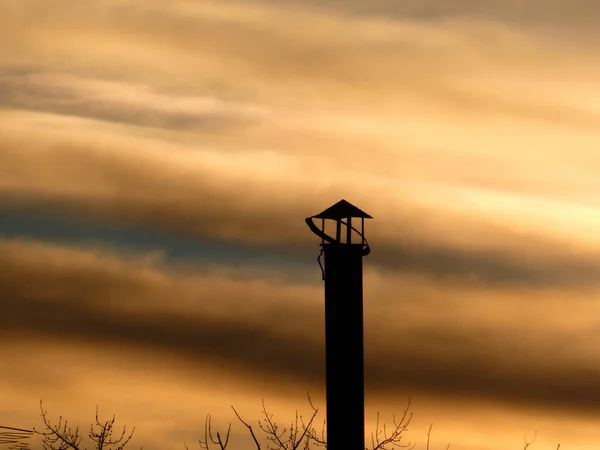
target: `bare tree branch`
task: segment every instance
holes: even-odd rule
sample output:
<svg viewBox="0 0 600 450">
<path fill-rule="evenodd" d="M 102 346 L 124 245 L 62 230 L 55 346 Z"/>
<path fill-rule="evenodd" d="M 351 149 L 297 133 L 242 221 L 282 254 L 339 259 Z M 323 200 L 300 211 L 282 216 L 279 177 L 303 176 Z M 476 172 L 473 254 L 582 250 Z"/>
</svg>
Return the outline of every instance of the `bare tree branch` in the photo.
<svg viewBox="0 0 600 450">
<path fill-rule="evenodd" d="M 371 433 L 372 441 L 372 450 L 388 450 L 393 447 L 413 449 L 415 445 L 401 443 L 403 437 L 402 434 L 407 430 L 412 418 L 412 413 L 408 415 L 411 399 L 409 397 L 407 406 L 402 416 L 398 422 L 394 414 L 392 421 L 394 428 L 389 435 L 385 423 L 383 425 L 383 430 L 381 430 L 379 423 L 379 412 L 377 415 L 377 419 L 375 432 Z"/>
<path fill-rule="evenodd" d="M 262 421 L 263 422 L 259 421 L 259 426 L 267 435 L 267 439 L 276 445 L 276 447 L 272 447 L 268 446 L 269 450 L 287 450 L 287 446 L 280 438 L 285 434 L 286 430 L 285 427 L 282 432 L 278 432 L 279 426 L 272 420 L 273 416 L 272 413 L 270 416 L 267 411 L 264 403 L 264 399 L 262 399 L 262 404 L 263 408 L 262 411 L 265 417 Z"/>
<path fill-rule="evenodd" d="M 113 446 L 115 450 L 122 450 L 130 441 L 135 431 L 135 426 L 129 435 L 125 437 L 127 427 L 124 426 L 119 438 L 113 440 L 112 436 L 115 420 L 115 416 L 113 415 L 112 419 L 103 423 L 100 422 L 98 415 L 98 407 L 97 405 L 95 420 L 99 431 L 94 431 L 94 426 L 90 426 L 89 437 L 97 444 L 95 449 L 100 450 L 108 447 Z"/>
<path fill-rule="evenodd" d="M 243 420 L 233 406 L 231 406 L 232 409 L 237 417 L 246 427 L 249 431 L 255 443 L 257 450 L 261 450 L 261 445 L 258 440 L 251 426 Z"/>
<path fill-rule="evenodd" d="M 427 435 L 426 450 L 429 450 L 430 440 L 430 436 L 433 425 L 434 424 L 430 424 L 429 431 L 428 429 Z"/>
<path fill-rule="evenodd" d="M 220 450 L 226 450 L 229 440 L 231 429 L 231 422 L 229 425 L 226 436 L 224 442 L 219 431 L 216 434 L 216 440 L 212 432 L 212 417 L 209 413 L 205 420 L 205 425 L 204 429 L 205 433 L 204 440 L 199 440 L 199 444 L 202 450 L 210 450 L 210 443 L 214 444 L 219 446 Z"/>
<path fill-rule="evenodd" d="M 307 391 L 307 396 L 309 404 L 313 411 L 310 421 L 306 425 L 302 422 L 306 438 L 305 450 L 308 450 L 312 441 L 316 446 L 321 446 L 327 449 L 327 444 L 325 434 L 326 423 L 326 419 L 324 419 L 320 437 L 317 436 L 316 431 L 312 426 L 312 424 L 318 412 L 318 410 L 314 405 L 311 398 L 309 393 Z"/>
<path fill-rule="evenodd" d="M 44 410 L 42 400 L 40 400 L 40 406 L 42 419 L 45 427 L 45 431 L 39 431 L 34 428 L 33 431 L 43 437 L 43 446 L 45 450 L 82 450 L 80 446 L 82 438 L 79 434 L 79 426 L 74 431 L 68 426 L 68 422 L 60 416 L 58 424 L 54 425 L 50 423 L 47 417 L 47 411 Z M 133 436 L 135 427 L 126 438 L 126 426 L 124 426 L 121 435 L 117 438 L 112 437 L 114 429 L 115 418 L 114 414 L 111 420 L 101 423 L 98 414 L 98 406 L 96 408 L 95 424 L 90 426 L 90 430 L 89 435 L 90 439 L 96 443 L 96 450 L 112 449 L 110 450 L 123 450 Z"/>
<path fill-rule="evenodd" d="M 527 450 L 532 443 L 536 440 L 537 436 L 537 430 L 534 430 L 534 436 L 531 442 L 528 442 L 526 438 L 524 438 L 524 449 L 522 450 Z M 560 447 L 560 444 L 559 445 Z"/>
<path fill-rule="evenodd" d="M 79 446 L 81 439 L 78 426 L 74 431 L 68 426 L 67 419 L 62 423 L 63 418 L 60 415 L 58 423 L 59 424 L 53 425 L 48 421 L 47 415 L 47 411 L 44 410 L 42 400 L 40 400 L 40 406 L 42 419 L 46 430 L 41 432 L 34 428 L 34 432 L 40 434 L 43 438 L 43 446 L 45 450 L 65 450 L 67 449 L 80 450 Z"/>
</svg>

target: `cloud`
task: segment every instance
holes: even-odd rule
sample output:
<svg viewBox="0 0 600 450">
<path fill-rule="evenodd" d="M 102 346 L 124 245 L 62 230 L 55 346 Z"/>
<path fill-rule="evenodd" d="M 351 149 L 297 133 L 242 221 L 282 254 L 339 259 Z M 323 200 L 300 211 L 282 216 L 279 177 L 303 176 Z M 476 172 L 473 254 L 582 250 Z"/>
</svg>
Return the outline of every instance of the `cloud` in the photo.
<svg viewBox="0 0 600 450">
<path fill-rule="evenodd" d="M 41 111 L 70 116 L 90 118 L 140 126 L 167 128 L 175 130 L 198 130 L 209 129 L 213 131 L 248 125 L 260 120 L 266 114 L 258 106 L 239 104 L 211 97 L 179 97 L 155 92 L 147 86 L 92 79 L 83 79 L 67 73 L 39 73 L 24 70 L 16 71 L 6 70 L 0 77 L 0 106 L 18 109 Z"/>
<path fill-rule="evenodd" d="M 270 376 L 274 382 L 290 382 L 308 387 L 321 385 L 324 375 L 322 289 L 321 285 L 302 285 L 261 277 L 259 272 L 250 273 L 213 270 L 179 272 L 162 268 L 158 259 L 56 246 L 21 240 L 2 242 L 1 262 L 3 277 L 0 286 L 3 312 L 0 329 L 5 336 L 15 335 L 125 348 L 137 348 L 177 355 L 185 360 L 206 361 L 244 370 L 249 378 Z M 573 330 L 593 326 L 593 319 L 583 323 L 581 312 L 595 306 L 562 291 L 542 295 L 531 290 L 504 296 L 458 285 L 434 286 L 427 279 L 407 278 L 382 285 L 374 273 L 367 273 L 366 285 L 381 286 L 376 300 L 366 296 L 365 309 L 367 388 L 374 393 L 407 390 L 477 400 L 485 399 L 535 407 L 565 409 L 596 414 L 595 403 L 597 370 L 590 362 L 597 347 L 588 340 L 574 338 Z M 554 316 L 549 312 L 561 304 L 564 309 L 569 301 L 579 307 L 570 316 L 566 309 Z M 398 321 L 381 326 L 381 317 L 396 317 Z M 518 319 L 513 312 L 520 310 L 528 316 Z M 510 306 L 501 304 L 511 297 Z M 497 312 L 486 317 L 485 310 Z"/>
<path fill-rule="evenodd" d="M 400 17 L 374 18 L 327 13 L 315 4 L 234 3 L 230 8 L 211 2 L 193 3 L 178 1 L 166 8 L 158 2 L 133 3 L 129 2 L 89 2 L 84 9 L 73 4 L 66 12 L 39 2 L 26 2 L 8 7 L 9 29 L 18 43 L 3 48 L 5 67 L 52 67 L 60 73 L 71 73 L 84 78 L 158 87 L 163 91 L 173 90 L 193 96 L 221 96 L 279 104 L 292 100 L 296 105 L 320 104 L 326 109 L 333 100 L 348 105 L 348 100 L 357 100 L 362 108 L 396 107 L 408 98 L 419 104 L 423 98 L 438 103 L 463 103 L 463 110 L 473 112 L 474 107 L 487 111 L 566 119 L 565 110 L 553 101 L 554 91 L 532 101 L 526 96 L 527 86 L 519 87 L 520 82 L 529 80 L 558 82 L 563 76 L 594 81 L 590 74 L 597 68 L 586 57 L 595 50 L 591 47 L 582 49 L 548 33 L 542 35 L 485 17 L 451 17 L 443 21 L 423 21 Z M 512 83 L 516 88 L 508 97 L 494 92 L 507 84 L 488 83 L 473 93 L 473 86 L 460 84 L 483 75 L 501 79 L 517 72 L 521 74 Z M 294 13 L 296 26 L 292 28 L 285 26 L 285 19 Z M 597 117 L 581 114 L 583 123 L 597 122 Z M 44 18 L 32 21 L 31 10 Z M 90 47 L 95 49 L 92 56 L 85 50 Z"/>
<path fill-rule="evenodd" d="M 309 166 L 313 156 L 285 155 L 248 148 L 234 154 L 218 147 L 196 148 L 143 135 L 129 135 L 115 125 L 23 113 L 5 113 L 5 131 L 0 154 L 0 197 L 5 211 L 18 210 L 38 211 L 90 221 L 108 222 L 200 238 L 206 241 L 233 243 L 292 256 L 316 247 L 315 239 L 307 230 L 303 219 L 341 198 L 345 197 L 374 216 L 376 220 L 367 223 L 367 236 L 376 250 L 368 261 L 384 269 L 429 274 L 442 278 L 464 278 L 488 285 L 573 286 L 578 285 L 595 286 L 598 270 L 597 255 L 600 250 L 594 231 L 599 220 L 595 209 L 566 202 L 548 201 L 532 196 L 523 203 L 523 196 L 438 184 L 399 182 L 381 190 L 381 177 L 365 171 L 364 182 L 355 186 L 351 168 L 340 167 L 325 180 L 332 185 L 307 184 L 304 169 Z M 427 156 L 414 160 L 415 168 L 428 167 Z M 35 138 L 26 133 L 30 126 L 38 129 Z M 393 156 L 382 156 L 381 164 L 394 161 Z M 102 145 L 95 141 L 97 133 L 104 135 Z"/>
<path fill-rule="evenodd" d="M 324 2 L 318 1 L 309 2 L 312 6 L 325 8 L 338 13 L 364 16 L 369 15 L 388 18 L 406 18 L 416 20 L 437 20 L 456 17 L 464 17 L 488 19 L 526 26 L 546 26 L 571 28 L 584 25 L 593 26 L 596 22 L 599 10 L 595 2 L 588 0 L 578 0 L 567 3 L 559 0 L 551 1 L 532 1 L 527 3 L 499 1 L 494 0 L 483 2 L 475 0 L 453 0 L 441 4 L 433 0 L 396 2 L 392 0 L 377 0 L 369 2 L 364 2 L 359 0 L 351 1 L 328 0 Z M 287 5 L 295 5 L 298 3 L 291 1 Z M 301 3 L 306 6 L 306 1 Z"/>
<path fill-rule="evenodd" d="M 9 233 L 21 239 L 0 241 L 0 329 L 12 346 L 1 354 L 15 369 L 2 377 L 10 387 L 4 404 L 17 405 L 44 392 L 93 402 L 118 396 L 128 412 L 136 409 L 149 433 L 161 422 L 192 436 L 189 418 L 179 425 L 166 404 L 194 415 L 202 399 L 220 405 L 225 391 L 245 400 L 260 390 L 323 387 L 322 287 L 316 260 L 318 243 L 302 220 L 344 197 L 374 216 L 366 231 L 374 252 L 365 260 L 365 299 L 368 391 L 387 405 L 410 393 L 437 399 L 435 413 L 472 402 L 535 412 L 532 429 L 548 411 L 580 418 L 597 415 L 597 300 L 599 197 L 597 141 L 598 110 L 596 6 L 585 2 L 384 2 L 174 2 L 117 0 L 88 2 L 24 0 L 0 5 L 0 219 L 19 210 L 40 223 Z M 287 276 L 289 265 L 274 271 L 253 262 L 242 267 L 188 266 L 159 252 L 170 235 L 212 246 L 306 261 L 314 282 Z M 52 215 L 77 227 L 100 229 L 108 224 L 118 231 L 89 247 L 33 241 Z M 166 239 L 156 243 L 157 253 L 145 256 L 107 248 L 138 232 L 157 232 Z M 565 428 L 584 436 L 580 422 L 551 422 L 546 431 L 558 437 Z M 483 442 L 492 440 L 478 410 L 462 416 L 473 419 Z M 126 377 L 117 366 L 100 368 L 109 355 L 136 368 Z M 459 418 L 444 416 L 444 421 L 457 433 Z M 585 438 L 594 443 L 596 429 L 591 424 Z M 165 442 L 166 427 L 152 443 Z M 460 442 L 483 449 L 482 441 Z M 242 392 L 250 382 L 261 388 Z"/>
</svg>

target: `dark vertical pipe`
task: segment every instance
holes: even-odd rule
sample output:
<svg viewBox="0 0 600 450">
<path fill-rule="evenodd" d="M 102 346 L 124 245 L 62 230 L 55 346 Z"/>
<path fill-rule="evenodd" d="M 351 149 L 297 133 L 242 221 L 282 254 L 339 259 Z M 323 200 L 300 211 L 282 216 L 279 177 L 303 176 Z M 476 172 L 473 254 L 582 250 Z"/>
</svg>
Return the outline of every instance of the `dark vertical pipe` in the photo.
<svg viewBox="0 0 600 450">
<path fill-rule="evenodd" d="M 362 244 L 354 244 L 324 243 L 323 245 L 325 261 L 325 308 L 326 340 L 326 367 L 327 445 L 328 450 L 364 450 L 364 371 L 363 348 L 363 303 Z"/>
</svg>

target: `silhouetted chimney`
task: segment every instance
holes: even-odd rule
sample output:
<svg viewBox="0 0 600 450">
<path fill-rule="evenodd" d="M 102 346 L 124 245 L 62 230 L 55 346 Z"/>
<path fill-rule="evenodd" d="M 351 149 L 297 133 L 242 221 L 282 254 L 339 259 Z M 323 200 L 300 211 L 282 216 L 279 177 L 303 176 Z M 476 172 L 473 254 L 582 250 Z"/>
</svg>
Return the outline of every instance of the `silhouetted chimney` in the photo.
<svg viewBox="0 0 600 450">
<path fill-rule="evenodd" d="M 327 445 L 328 450 L 364 450 L 364 371 L 363 338 L 363 287 L 362 258 L 371 252 L 364 235 L 364 219 L 372 217 L 343 199 L 320 213 L 306 219 L 306 223 L 313 232 L 322 239 L 319 260 L 325 284 L 326 385 Z M 325 220 L 335 220 L 335 238 L 325 233 Z M 361 231 L 352 226 L 352 218 L 361 218 Z M 321 219 L 321 230 L 314 223 L 314 218 Z M 324 268 L 320 259 L 323 254 L 325 262 Z M 356 237 L 352 238 L 353 231 Z"/>
</svg>

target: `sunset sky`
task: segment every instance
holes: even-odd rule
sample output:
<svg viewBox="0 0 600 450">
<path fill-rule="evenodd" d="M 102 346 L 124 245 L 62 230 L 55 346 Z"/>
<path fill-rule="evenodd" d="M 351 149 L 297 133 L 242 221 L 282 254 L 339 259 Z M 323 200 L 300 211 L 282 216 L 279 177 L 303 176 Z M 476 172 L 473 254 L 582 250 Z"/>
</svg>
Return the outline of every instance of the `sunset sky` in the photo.
<svg viewBox="0 0 600 450">
<path fill-rule="evenodd" d="M 308 414 L 307 390 L 325 418 L 323 285 L 317 259 L 320 242 L 303 220 L 344 198 L 374 217 L 365 224 L 372 253 L 364 259 L 364 295 L 366 430 L 372 431 L 378 411 L 386 422 L 405 408 L 410 395 L 414 418 L 404 440 L 423 448 L 432 422 L 431 450 L 518 450 L 538 432 L 531 450 L 598 450 L 600 442 L 600 38 L 600 2 L 589 0 L 321 0 L 169 0 L 0 0 L 0 426 L 40 427 L 39 399 L 55 422 L 61 414 L 86 432 L 99 404 L 101 418 L 117 417 L 116 425 L 137 426 L 129 449 L 197 449 L 207 413 L 222 432 L 233 422 L 230 450 L 250 450 L 253 444 L 229 407 L 233 405 L 252 424 L 261 417 L 261 398 L 282 424 L 292 420 L 295 410 Z"/>
</svg>

